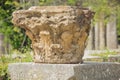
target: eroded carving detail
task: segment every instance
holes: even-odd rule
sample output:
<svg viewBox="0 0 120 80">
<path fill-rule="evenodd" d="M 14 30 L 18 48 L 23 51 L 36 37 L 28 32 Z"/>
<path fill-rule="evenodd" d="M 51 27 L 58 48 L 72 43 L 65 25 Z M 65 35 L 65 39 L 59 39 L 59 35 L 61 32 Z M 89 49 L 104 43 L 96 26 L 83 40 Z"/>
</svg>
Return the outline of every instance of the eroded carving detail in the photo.
<svg viewBox="0 0 120 80">
<path fill-rule="evenodd" d="M 86 40 L 88 36 L 90 28 L 90 25 L 91 19 L 93 16 L 93 12 L 87 9 L 80 9 L 76 7 L 64 6 L 52 6 L 50 7 L 45 6 L 41 7 L 33 7 L 28 10 L 23 10 L 17 11 L 13 13 L 13 23 L 18 26 L 25 29 L 26 31 L 26 33 L 32 41 L 32 47 L 34 51 L 34 57 L 35 62 L 56 63 L 77 63 L 82 62 L 82 58 L 84 54 L 84 50 L 86 46 Z"/>
</svg>

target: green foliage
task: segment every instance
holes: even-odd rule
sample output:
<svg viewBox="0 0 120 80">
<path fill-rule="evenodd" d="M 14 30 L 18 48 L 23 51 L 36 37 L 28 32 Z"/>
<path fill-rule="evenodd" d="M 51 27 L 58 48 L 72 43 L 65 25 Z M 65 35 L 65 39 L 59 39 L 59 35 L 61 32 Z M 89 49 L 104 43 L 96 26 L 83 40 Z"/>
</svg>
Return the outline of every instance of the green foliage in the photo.
<svg viewBox="0 0 120 80">
<path fill-rule="evenodd" d="M 40 5 L 75 5 L 75 3 L 79 0 L 38 0 L 40 1 Z"/>
<path fill-rule="evenodd" d="M 7 73 L 8 63 L 6 62 L 10 59 L 8 59 L 4 56 L 1 56 L 0 61 L 0 77 L 4 78 L 2 79 L 5 80 L 9 80 Z"/>
<path fill-rule="evenodd" d="M 16 54 L 2 55 L 0 58 L 0 77 L 3 77 L 3 80 L 11 80 L 9 79 L 8 70 L 7 71 L 8 68 L 8 64 L 11 63 L 24 62 L 32 62 L 32 56 L 28 53 L 30 52 L 28 52 L 24 54 L 19 53 L 21 52 L 15 51 L 17 53 L 15 57 L 12 57 Z"/>
<path fill-rule="evenodd" d="M 40 5 L 51 5 L 52 4 L 53 5 L 54 0 L 38 0 L 40 1 Z"/>
<path fill-rule="evenodd" d="M 85 0 L 85 3 L 84 1 L 83 6 L 91 8 L 95 13 L 94 20 L 98 21 L 101 20 L 101 17 L 104 16 L 104 20 L 105 20 L 109 17 L 106 16 L 109 16 L 111 14 L 111 10 L 114 8 L 110 8 L 109 3 L 108 5 L 108 0 L 93 0 L 95 1 L 91 0 Z M 114 11 L 113 10 L 113 12 L 114 12 Z"/>
<path fill-rule="evenodd" d="M 12 35 L 10 37 L 11 40 L 15 40 L 13 41 L 11 41 L 11 43 L 14 47 L 14 49 L 17 49 L 22 52 L 25 52 L 30 49 L 30 44 L 31 42 L 29 38 L 25 35 L 25 31 L 19 28 L 15 27 L 14 27 L 13 31 L 14 30 Z"/>
<path fill-rule="evenodd" d="M 1 0 L 0 3 L 1 4 L 0 7 L 0 33 L 3 33 L 5 37 L 5 42 L 7 42 L 11 43 L 11 44 L 13 48 L 14 49 L 18 49 L 22 51 L 24 51 L 20 48 L 30 49 L 30 41 L 25 35 L 25 31 L 21 29 L 15 28 L 11 21 L 12 19 L 12 15 L 13 11 L 14 11 L 20 8 L 21 7 L 17 1 L 13 0 Z"/>
<path fill-rule="evenodd" d="M 74 4 L 78 1 L 76 0 L 68 0 L 68 4 L 71 5 L 76 5 Z"/>
<path fill-rule="evenodd" d="M 84 7 L 88 7 L 92 9 L 95 13 L 94 20 L 96 22 L 100 20 L 101 20 L 102 16 L 103 17 L 105 18 L 103 19 L 105 24 L 107 23 L 109 19 L 111 14 L 115 14 L 117 17 L 117 33 L 120 37 L 120 23 L 119 25 L 120 21 L 120 0 L 84 0 L 83 5 Z"/>
<path fill-rule="evenodd" d="M 118 7 L 117 10 L 117 34 L 120 36 L 120 13 L 119 15 L 120 11 L 120 7 Z M 120 40 L 120 39 L 119 37 L 119 42 Z"/>
<path fill-rule="evenodd" d="M 105 60 L 107 60 L 109 55 L 116 55 L 118 53 L 114 51 L 106 50 L 105 52 L 101 53 L 95 53 L 91 55 L 94 56 L 98 56 L 104 59 Z"/>
</svg>

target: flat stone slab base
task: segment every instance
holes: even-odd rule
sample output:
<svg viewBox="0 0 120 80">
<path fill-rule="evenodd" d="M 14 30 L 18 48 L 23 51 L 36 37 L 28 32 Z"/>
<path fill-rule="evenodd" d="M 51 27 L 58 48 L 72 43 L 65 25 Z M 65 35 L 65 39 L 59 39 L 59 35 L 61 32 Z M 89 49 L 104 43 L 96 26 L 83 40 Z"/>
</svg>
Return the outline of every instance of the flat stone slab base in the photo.
<svg viewBox="0 0 120 80">
<path fill-rule="evenodd" d="M 120 80 L 120 63 L 116 63 L 104 62 L 99 63 L 97 62 L 87 62 L 85 63 L 78 66 L 80 67 L 76 67 L 74 68 L 76 79 L 77 80 Z"/>
<path fill-rule="evenodd" d="M 85 62 L 82 64 L 46 64 L 30 63 L 17 63 L 9 64 L 8 70 L 10 75 L 11 80 L 120 80 L 120 64 L 118 63 L 105 63 L 89 62 Z"/>
</svg>

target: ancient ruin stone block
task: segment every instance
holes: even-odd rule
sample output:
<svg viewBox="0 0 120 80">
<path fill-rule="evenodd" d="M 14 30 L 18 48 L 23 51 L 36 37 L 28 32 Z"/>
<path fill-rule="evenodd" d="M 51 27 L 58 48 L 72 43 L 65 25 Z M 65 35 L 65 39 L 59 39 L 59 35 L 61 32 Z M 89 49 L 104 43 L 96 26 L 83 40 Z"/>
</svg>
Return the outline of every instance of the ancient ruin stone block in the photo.
<svg viewBox="0 0 120 80">
<path fill-rule="evenodd" d="M 32 7 L 27 10 L 23 10 L 15 11 L 13 14 L 13 20 L 12 20 L 14 24 L 26 30 L 26 33 L 31 40 L 32 42 L 32 47 L 34 51 L 34 60 L 35 62 L 46 63 L 77 63 L 82 62 L 82 58 L 84 54 L 84 50 L 86 46 L 86 40 L 88 36 L 89 33 L 91 20 L 94 14 L 94 13 L 87 9 L 75 7 L 67 6 L 45 6 L 39 7 L 39 6 L 37 7 Z"/>
<path fill-rule="evenodd" d="M 11 80 L 119 80 L 120 78 L 120 64 L 118 63 L 109 63 L 105 62 L 107 63 L 100 62 L 102 63 L 92 62 L 85 62 L 82 64 L 46 64 L 30 63 L 15 63 L 9 64 L 8 71 L 10 75 Z"/>
</svg>

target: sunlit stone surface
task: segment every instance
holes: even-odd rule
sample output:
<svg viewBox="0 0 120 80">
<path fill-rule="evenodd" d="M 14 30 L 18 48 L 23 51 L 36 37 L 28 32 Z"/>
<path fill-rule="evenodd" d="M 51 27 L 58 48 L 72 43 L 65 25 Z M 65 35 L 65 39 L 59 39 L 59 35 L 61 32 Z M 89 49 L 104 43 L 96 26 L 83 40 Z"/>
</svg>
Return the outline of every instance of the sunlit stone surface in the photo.
<svg viewBox="0 0 120 80">
<path fill-rule="evenodd" d="M 46 64 L 30 63 L 20 63 L 10 64 L 8 70 L 8 71 L 10 75 L 11 80 L 120 80 L 120 63 L 101 63 L 89 62 L 85 62 L 82 64 Z"/>
<path fill-rule="evenodd" d="M 32 48 L 34 51 L 34 60 L 35 62 L 46 63 L 80 63 L 82 62 L 82 58 L 84 54 L 84 50 L 86 46 L 86 40 L 88 36 L 89 33 L 91 20 L 94 14 L 94 13 L 89 10 L 85 8 L 81 8 L 68 6 L 44 6 L 40 7 L 32 7 L 27 10 L 20 10 L 13 13 L 13 20 L 12 20 L 15 25 L 25 29 L 26 31 L 26 33 L 31 40 L 32 42 Z"/>
</svg>

